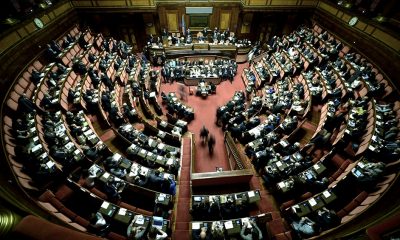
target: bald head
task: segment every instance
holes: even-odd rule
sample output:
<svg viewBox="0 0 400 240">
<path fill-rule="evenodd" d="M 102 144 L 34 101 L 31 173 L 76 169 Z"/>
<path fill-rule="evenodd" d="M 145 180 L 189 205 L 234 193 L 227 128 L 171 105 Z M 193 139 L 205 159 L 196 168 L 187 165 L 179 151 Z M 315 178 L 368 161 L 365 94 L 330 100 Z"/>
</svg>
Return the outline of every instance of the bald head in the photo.
<svg viewBox="0 0 400 240">
<path fill-rule="evenodd" d="M 203 229 L 200 233 L 200 239 L 205 239 L 206 237 L 206 233 Z"/>
</svg>

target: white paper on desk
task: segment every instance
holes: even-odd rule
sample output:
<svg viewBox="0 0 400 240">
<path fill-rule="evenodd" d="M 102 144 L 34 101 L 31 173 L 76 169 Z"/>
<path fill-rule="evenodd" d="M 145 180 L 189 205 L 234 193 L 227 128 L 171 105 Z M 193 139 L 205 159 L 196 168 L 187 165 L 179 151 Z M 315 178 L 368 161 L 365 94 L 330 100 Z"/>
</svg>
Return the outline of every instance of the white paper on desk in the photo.
<svg viewBox="0 0 400 240">
<path fill-rule="evenodd" d="M 101 206 L 101 208 L 106 209 L 109 207 L 109 202 L 104 201 Z"/>
<path fill-rule="evenodd" d="M 249 191 L 248 194 L 249 197 L 254 197 L 255 196 L 255 192 L 253 191 Z"/>
<path fill-rule="evenodd" d="M 315 170 L 317 170 L 321 167 L 317 164 L 316 164 L 313 166 Z"/>
<path fill-rule="evenodd" d="M 284 188 L 285 187 L 285 183 L 283 182 L 279 182 L 278 185 L 280 188 Z"/>
<path fill-rule="evenodd" d="M 52 168 L 55 164 L 54 162 L 50 161 L 49 160 L 46 164 L 46 165 L 48 168 Z"/>
<path fill-rule="evenodd" d="M 225 229 L 232 229 L 233 227 L 233 222 L 231 221 L 226 221 L 228 222 L 224 222 Z"/>
<path fill-rule="evenodd" d="M 118 214 L 121 215 L 125 215 L 127 210 L 128 209 L 122 208 L 120 208 Z"/>
<path fill-rule="evenodd" d="M 136 220 L 135 223 L 139 225 L 145 224 L 144 223 L 145 217 L 144 219 L 143 215 L 138 215 Z"/>
<path fill-rule="evenodd" d="M 119 153 L 115 153 L 112 158 L 113 160 L 117 161 L 122 157 Z"/>
<path fill-rule="evenodd" d="M 315 206 L 317 203 L 315 199 L 313 198 L 312 197 L 309 201 L 309 202 L 311 206 Z"/>
<path fill-rule="evenodd" d="M 329 198 L 331 195 L 329 191 L 324 191 L 323 194 L 325 197 L 325 198 Z"/>
<path fill-rule="evenodd" d="M 201 201 L 201 197 L 199 196 L 195 196 L 194 199 L 194 201 Z"/>
<path fill-rule="evenodd" d="M 159 201 L 164 201 L 166 196 L 166 194 L 162 194 L 164 193 L 160 194 L 159 193 L 158 200 Z"/>
<path fill-rule="evenodd" d="M 192 222 L 192 228 L 193 230 L 200 229 L 200 223 L 198 222 Z"/>
<path fill-rule="evenodd" d="M 282 166 L 282 163 L 279 161 L 277 161 L 276 164 L 278 167 Z"/>
<path fill-rule="evenodd" d="M 105 172 L 103 175 L 103 177 L 107 179 L 110 175 L 108 172 Z"/>
<path fill-rule="evenodd" d="M 172 165 L 174 160 L 172 159 L 174 158 L 169 158 L 166 163 L 168 165 Z"/>
<path fill-rule="evenodd" d="M 166 173 L 164 173 L 164 177 L 163 175 L 164 179 L 168 179 L 170 176 L 170 174 Z"/>
</svg>

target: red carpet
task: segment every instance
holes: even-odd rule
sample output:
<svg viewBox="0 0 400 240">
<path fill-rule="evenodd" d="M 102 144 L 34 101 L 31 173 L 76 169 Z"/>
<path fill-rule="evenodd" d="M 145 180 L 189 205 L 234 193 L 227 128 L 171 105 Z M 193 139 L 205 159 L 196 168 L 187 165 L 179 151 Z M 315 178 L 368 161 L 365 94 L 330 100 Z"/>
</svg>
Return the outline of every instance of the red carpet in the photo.
<svg viewBox="0 0 400 240">
<path fill-rule="evenodd" d="M 189 125 L 188 130 L 195 134 L 194 140 L 196 144 L 195 155 L 194 172 L 206 172 L 215 171 L 217 167 L 221 167 L 225 170 L 230 170 L 225 148 L 223 141 L 223 131 L 216 124 L 216 112 L 217 108 L 227 103 L 233 95 L 235 91 L 242 90 L 244 89 L 244 84 L 240 76 L 246 64 L 239 64 L 237 74 L 232 84 L 228 81 L 223 82 L 217 86 L 216 94 L 208 96 L 205 100 L 201 97 L 193 95 L 189 96 L 189 88 L 186 86 L 186 91 L 188 98 L 185 104 L 188 106 L 193 107 L 195 111 L 195 118 Z M 207 145 L 201 145 L 199 134 L 200 130 L 203 125 L 210 130 L 208 131 L 215 136 L 216 142 L 214 149 L 214 153 L 210 156 Z M 179 84 L 175 83 L 173 84 L 162 84 L 161 89 L 164 93 L 173 92 L 178 93 Z M 192 86 L 191 88 L 196 88 Z"/>
<path fill-rule="evenodd" d="M 190 178 L 191 146 L 191 142 L 190 137 L 184 137 L 182 140 L 182 165 L 179 178 L 178 187 L 178 192 L 177 196 L 175 200 L 177 202 L 176 207 L 175 227 L 172 239 L 181 239 L 183 240 L 190 239 L 189 229 L 189 225 L 191 220 L 191 216 L 189 212 L 190 206 L 190 200 L 191 196 L 190 187 Z"/>
</svg>

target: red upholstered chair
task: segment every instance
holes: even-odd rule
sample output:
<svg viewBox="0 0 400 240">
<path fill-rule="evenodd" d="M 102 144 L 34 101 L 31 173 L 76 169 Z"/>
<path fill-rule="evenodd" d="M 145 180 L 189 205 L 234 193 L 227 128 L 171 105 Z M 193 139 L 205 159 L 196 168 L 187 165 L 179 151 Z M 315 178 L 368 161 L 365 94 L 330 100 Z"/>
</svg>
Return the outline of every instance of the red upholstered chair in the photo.
<svg viewBox="0 0 400 240">
<path fill-rule="evenodd" d="M 79 216 L 78 216 L 74 219 L 74 223 L 75 222 L 80 225 L 86 228 L 88 228 L 90 224 L 91 223 L 87 220 Z"/>
<path fill-rule="evenodd" d="M 336 213 L 339 218 L 342 218 L 347 215 L 347 212 L 343 209 L 340 210 Z"/>
<path fill-rule="evenodd" d="M 29 215 L 21 220 L 14 229 L 14 233 L 17 239 L 27 239 L 46 240 L 50 239 L 65 240 L 72 240 L 70 239 L 79 240 L 101 240 L 102 238 L 70 229 L 53 223 L 49 221 L 44 220 L 35 216 Z"/>
<path fill-rule="evenodd" d="M 39 189 L 37 187 L 33 186 L 31 180 L 26 179 L 24 178 L 18 177 L 17 179 L 19 183 L 24 189 L 29 191 L 32 192 L 39 192 Z"/>
<path fill-rule="evenodd" d="M 354 200 L 356 202 L 359 204 L 360 204 L 365 200 L 368 195 L 369 194 L 365 191 L 361 192 Z"/>
<path fill-rule="evenodd" d="M 361 205 L 369 205 L 373 203 L 378 200 L 381 196 L 379 195 L 375 195 L 373 196 L 369 196 L 363 200 L 360 204 Z"/>
<path fill-rule="evenodd" d="M 12 165 L 12 168 L 14 172 L 18 177 L 29 180 L 32 180 L 32 178 L 28 175 L 26 173 L 22 172 L 22 168 L 14 165 Z"/>
<path fill-rule="evenodd" d="M 60 212 L 63 214 L 70 219 L 72 220 L 70 221 L 74 221 L 77 216 L 77 214 L 68 208 L 66 207 L 63 208 L 62 209 L 61 207 Z"/>
<path fill-rule="evenodd" d="M 125 240 L 128 238 L 126 237 L 113 232 L 111 232 L 107 235 L 107 239 L 114 240 Z"/>
<path fill-rule="evenodd" d="M 43 208 L 49 212 L 58 212 L 58 211 L 52 204 L 47 202 L 37 201 L 37 204 L 41 206 Z"/>
<path fill-rule="evenodd" d="M 275 219 L 271 221 L 268 222 L 267 225 L 271 236 L 274 236 L 278 234 L 286 232 L 288 230 L 285 227 L 285 225 L 282 218 L 278 218 L 280 219 Z"/>
<path fill-rule="evenodd" d="M 348 222 L 353 219 L 354 219 L 356 215 L 344 215 L 346 216 L 342 217 L 341 222 L 342 224 Z"/>
<path fill-rule="evenodd" d="M 345 211 L 348 213 L 349 213 L 358 206 L 359 206 L 359 202 L 358 204 L 357 202 L 353 200 L 354 201 L 352 201 L 346 205 L 343 209 Z"/>
<path fill-rule="evenodd" d="M 55 196 L 58 200 L 63 201 L 64 201 L 70 197 L 73 193 L 73 190 L 69 187 L 65 185 L 64 185 L 60 187 L 55 194 Z"/>
<path fill-rule="evenodd" d="M 365 211 L 369 206 L 370 205 L 365 205 L 363 206 L 359 206 L 352 210 L 349 214 L 350 215 L 358 215 Z"/>
<path fill-rule="evenodd" d="M 395 179 L 397 175 L 396 173 L 394 173 L 387 175 L 383 176 L 382 180 L 376 185 L 378 186 L 384 185 L 386 184 L 390 184 Z"/>
<path fill-rule="evenodd" d="M 291 234 L 292 232 L 291 231 L 287 231 L 287 232 L 276 234 L 274 237 L 275 240 L 291 240 L 292 238 L 292 234 Z"/>
</svg>

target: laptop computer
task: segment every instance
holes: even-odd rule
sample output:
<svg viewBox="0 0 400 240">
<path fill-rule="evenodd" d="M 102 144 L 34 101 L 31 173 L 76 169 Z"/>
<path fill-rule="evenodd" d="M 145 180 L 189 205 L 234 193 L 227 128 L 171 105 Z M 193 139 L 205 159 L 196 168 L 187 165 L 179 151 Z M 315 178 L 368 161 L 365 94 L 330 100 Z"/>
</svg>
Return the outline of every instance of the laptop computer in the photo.
<svg viewBox="0 0 400 240">
<path fill-rule="evenodd" d="M 162 229 L 163 225 L 163 219 L 162 217 L 154 216 L 153 217 L 152 227 L 154 227 L 158 229 Z"/>
</svg>

